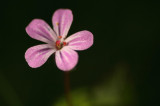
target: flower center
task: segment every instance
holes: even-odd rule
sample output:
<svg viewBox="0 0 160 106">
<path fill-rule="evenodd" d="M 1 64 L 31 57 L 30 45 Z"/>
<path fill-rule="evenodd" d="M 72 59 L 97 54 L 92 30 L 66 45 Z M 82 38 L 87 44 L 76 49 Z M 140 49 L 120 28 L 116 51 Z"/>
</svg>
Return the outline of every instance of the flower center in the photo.
<svg viewBox="0 0 160 106">
<path fill-rule="evenodd" d="M 61 40 L 62 36 L 58 36 L 58 40 L 57 40 L 55 45 L 58 50 L 59 50 L 63 47 L 67 45 L 67 43 L 66 42 Z"/>
</svg>

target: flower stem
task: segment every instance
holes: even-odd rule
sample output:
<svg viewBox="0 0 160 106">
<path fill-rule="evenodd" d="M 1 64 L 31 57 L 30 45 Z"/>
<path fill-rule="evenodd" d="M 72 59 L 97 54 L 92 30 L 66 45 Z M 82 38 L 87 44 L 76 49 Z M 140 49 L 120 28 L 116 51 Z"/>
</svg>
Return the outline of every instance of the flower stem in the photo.
<svg viewBox="0 0 160 106">
<path fill-rule="evenodd" d="M 67 72 L 63 72 L 65 73 L 64 77 L 64 81 L 65 91 L 66 101 L 68 105 L 68 106 L 72 106 L 71 98 L 70 91 L 70 82 L 69 75 L 69 71 L 65 71 Z"/>
</svg>

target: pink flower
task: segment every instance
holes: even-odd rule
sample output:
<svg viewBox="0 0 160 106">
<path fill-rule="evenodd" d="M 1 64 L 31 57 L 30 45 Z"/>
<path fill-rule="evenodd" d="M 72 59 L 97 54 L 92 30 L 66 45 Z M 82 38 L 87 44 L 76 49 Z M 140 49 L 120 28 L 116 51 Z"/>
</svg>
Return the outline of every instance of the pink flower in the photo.
<svg viewBox="0 0 160 106">
<path fill-rule="evenodd" d="M 68 9 L 58 9 L 53 15 L 52 19 L 52 23 L 54 27 L 53 30 L 44 20 L 40 19 L 36 19 L 32 20 L 30 24 L 26 27 L 26 31 L 28 35 L 32 38 L 46 43 L 46 44 L 37 45 L 32 47 L 27 50 L 25 54 L 25 58 L 27 62 L 30 67 L 35 68 L 42 66 L 53 53 L 55 53 L 55 59 L 57 66 L 60 70 L 67 71 L 69 71 L 75 67 L 78 61 L 78 55 L 76 51 L 74 50 L 83 50 L 87 49 L 92 46 L 93 42 L 93 37 L 92 33 L 86 30 L 78 32 L 66 38 L 67 35 L 73 20 L 73 18 L 72 11 Z"/>
</svg>

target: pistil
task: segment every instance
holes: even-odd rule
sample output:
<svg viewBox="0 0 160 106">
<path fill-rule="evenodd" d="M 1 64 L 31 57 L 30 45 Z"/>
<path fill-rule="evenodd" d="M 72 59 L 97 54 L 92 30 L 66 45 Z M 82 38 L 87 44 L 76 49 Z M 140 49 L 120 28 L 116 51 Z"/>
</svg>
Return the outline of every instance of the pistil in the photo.
<svg viewBox="0 0 160 106">
<path fill-rule="evenodd" d="M 57 39 L 55 46 L 56 44 L 56 48 L 59 50 L 63 48 L 62 47 L 66 46 L 68 44 L 66 42 L 61 40 L 62 36 L 58 36 L 58 41 Z"/>
</svg>

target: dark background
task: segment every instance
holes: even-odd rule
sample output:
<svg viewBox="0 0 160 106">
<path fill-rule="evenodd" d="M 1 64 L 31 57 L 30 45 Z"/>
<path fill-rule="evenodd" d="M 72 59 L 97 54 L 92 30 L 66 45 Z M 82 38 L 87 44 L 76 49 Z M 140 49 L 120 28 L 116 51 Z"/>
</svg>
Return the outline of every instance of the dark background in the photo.
<svg viewBox="0 0 160 106">
<path fill-rule="evenodd" d="M 0 106 L 65 106 L 63 81 L 64 79 L 64 72 L 59 70 L 56 66 L 54 60 L 54 54 L 41 68 L 33 69 L 28 66 L 24 58 L 25 51 L 30 47 L 42 43 L 29 37 L 25 31 L 25 28 L 33 18 L 39 18 L 44 19 L 48 24 L 52 26 L 51 22 L 51 18 L 54 11 L 60 8 L 68 8 L 73 11 L 74 19 L 73 23 L 69 32 L 69 35 L 79 31 L 87 29 L 93 33 L 94 37 L 94 45 L 87 50 L 78 52 L 80 58 L 77 66 L 71 73 L 71 80 L 72 98 L 74 106 L 160 106 L 159 100 L 160 62 L 160 8 L 160 2 L 142 1 L 124 1 L 116 0 L 118 1 L 84 0 L 25 0 L 27 1 L 19 0 L 7 0 L 0 3 L 1 5 L 0 51 Z"/>
</svg>

